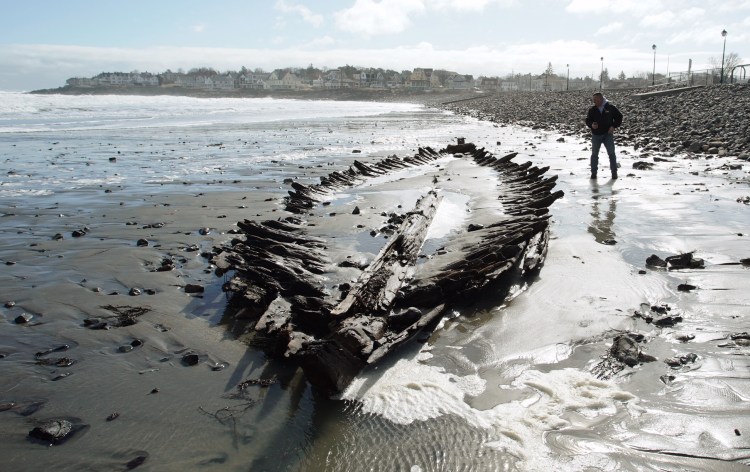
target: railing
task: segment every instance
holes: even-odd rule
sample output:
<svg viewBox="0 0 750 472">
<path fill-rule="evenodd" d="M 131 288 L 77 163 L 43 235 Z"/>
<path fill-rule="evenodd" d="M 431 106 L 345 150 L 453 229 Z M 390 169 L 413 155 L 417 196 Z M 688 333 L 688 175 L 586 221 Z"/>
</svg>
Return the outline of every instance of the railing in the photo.
<svg viewBox="0 0 750 472">
<path fill-rule="evenodd" d="M 750 83 L 750 79 L 748 79 L 747 71 L 750 69 L 750 64 L 741 64 L 733 67 L 728 75 L 730 83 Z"/>
<path fill-rule="evenodd" d="M 708 69 L 683 72 L 674 72 L 664 79 L 659 80 L 656 85 L 679 85 L 683 86 L 720 84 L 721 78 L 721 68 L 712 68 Z M 731 70 L 725 71 L 724 79 L 724 83 L 750 83 L 748 79 L 748 71 L 750 71 L 750 64 L 736 65 Z"/>
</svg>

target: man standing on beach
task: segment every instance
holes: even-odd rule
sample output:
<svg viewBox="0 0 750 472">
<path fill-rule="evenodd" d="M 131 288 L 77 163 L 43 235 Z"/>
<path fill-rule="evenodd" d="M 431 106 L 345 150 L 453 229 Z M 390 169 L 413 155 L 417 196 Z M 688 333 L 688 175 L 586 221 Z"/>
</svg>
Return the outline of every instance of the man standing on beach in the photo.
<svg viewBox="0 0 750 472">
<path fill-rule="evenodd" d="M 599 92 L 593 94 L 594 105 L 589 109 L 586 120 L 586 125 L 591 129 L 592 133 L 591 179 L 597 178 L 598 162 L 598 156 L 601 145 L 604 144 L 606 150 L 609 157 L 611 175 L 612 179 L 617 179 L 617 166 L 614 142 L 614 129 L 621 125 L 623 117 L 619 110 L 605 99 L 601 93 Z"/>
</svg>

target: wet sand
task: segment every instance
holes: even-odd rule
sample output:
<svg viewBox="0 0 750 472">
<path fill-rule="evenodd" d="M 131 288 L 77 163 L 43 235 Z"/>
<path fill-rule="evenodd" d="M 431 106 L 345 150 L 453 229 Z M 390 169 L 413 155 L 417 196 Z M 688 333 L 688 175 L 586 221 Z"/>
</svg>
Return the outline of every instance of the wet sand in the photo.
<svg viewBox="0 0 750 472">
<path fill-rule="evenodd" d="M 424 347 L 405 349 L 404 356 L 441 352 L 423 363 L 465 376 L 467 359 L 486 387 L 460 399 L 466 416 L 492 417 L 519 436 L 514 440 L 487 429 L 476 441 L 495 440 L 484 458 L 469 453 L 452 464 L 508 465 L 522 471 L 567 462 L 572 470 L 588 467 L 689 466 L 698 470 L 732 470 L 745 465 L 750 425 L 747 409 L 747 344 L 730 340 L 728 335 L 748 330 L 750 270 L 737 262 L 748 257 L 749 206 L 737 200 L 749 195 L 748 169 L 728 168 L 734 157 L 669 158 L 651 170 L 632 170 L 641 153 L 632 148 L 620 147 L 621 179 L 588 180 L 586 141 L 526 128 L 497 127 L 467 139 L 500 155 L 519 150 L 518 161 L 550 166 L 566 196 L 552 206 L 553 222 L 548 258 L 538 279 L 500 307 L 499 300 L 484 300 L 485 307 L 446 322 Z M 228 241 L 236 220 L 286 217 L 279 204 L 288 187 L 277 181 L 296 172 L 287 167 L 261 188 L 238 188 L 234 191 L 160 194 L 156 199 L 94 195 L 87 201 L 59 199 L 37 208 L 3 208 L 4 235 L 2 301 L 3 326 L 1 402 L 15 405 L 2 413 L 3 456 L 13 471 L 55 467 L 61 470 L 114 470 L 143 455 L 143 470 L 256 470 L 362 470 L 346 458 L 353 452 L 381 458 L 383 470 L 419 461 L 387 456 L 388 438 L 353 436 L 332 427 L 341 421 L 342 402 L 317 397 L 296 370 L 252 347 L 253 336 L 239 335 L 221 323 L 226 298 L 203 253 Z M 489 177 L 469 166 L 441 164 L 400 180 L 375 182 L 340 195 L 312 218 L 315 234 L 338 240 L 329 255 L 334 262 L 357 252 L 368 259 L 383 241 L 368 234 L 386 219 L 379 213 L 408 208 L 433 178 L 449 179 L 452 207 L 437 220 L 443 228 L 425 250 L 437 249 L 447 231 L 460 230 L 460 205 L 473 200 L 488 218 L 499 208 L 482 200 Z M 587 373 L 605 352 L 617 331 L 636 331 L 647 335 L 643 349 L 658 360 L 626 371 L 600 385 Z M 78 418 L 89 427 L 66 444 L 43 450 L 25 437 L 37 419 L 62 416 Z M 135 325 L 94 331 L 83 326 L 85 318 L 112 316 L 106 306 L 147 308 Z M 671 271 L 644 267 L 648 255 L 667 256 L 689 251 L 706 260 L 706 269 Z M 667 305 L 684 320 L 673 328 L 657 328 L 632 315 L 644 305 Z M 567 368 L 581 370 L 587 388 L 604 390 L 606 399 L 587 402 L 585 387 L 554 382 L 553 373 Z M 535 402 L 553 421 L 533 421 L 518 415 L 503 423 L 498 417 Z M 397 418 L 416 403 L 380 404 L 379 416 Z M 675 369 L 665 365 L 664 359 L 693 352 L 699 360 Z M 252 378 L 276 379 L 269 388 L 254 386 L 240 392 L 236 385 Z M 77 361 L 69 368 L 37 364 L 37 360 L 64 357 Z M 348 394 L 367 408 L 378 388 Z M 165 257 L 176 261 L 173 271 L 154 272 Z M 310 168 L 304 178 L 313 180 L 331 168 Z M 185 293 L 187 283 L 205 287 L 204 293 Z M 22 312 L 33 315 L 28 325 L 13 322 Z M 38 356 L 39 352 L 66 344 L 71 349 Z M 197 353 L 198 365 L 186 365 L 183 356 Z M 681 282 L 699 287 L 689 293 L 676 290 Z M 538 378 L 518 376 L 529 369 L 540 373 Z M 365 209 L 358 218 L 350 213 L 355 204 Z M 74 238 L 71 231 L 88 227 L 84 236 Z M 600 413 L 596 420 L 584 416 L 583 410 Z M 483 419 L 468 423 L 484 432 Z M 688 343 L 677 340 L 682 333 L 694 336 Z M 364 375 L 380 378 L 385 368 Z M 315 436 L 308 438 L 310 421 L 315 425 Z M 134 287 L 144 292 L 136 297 L 128 294 Z M 382 156 L 355 156 L 365 162 Z M 667 384 L 659 378 L 674 375 Z"/>
</svg>

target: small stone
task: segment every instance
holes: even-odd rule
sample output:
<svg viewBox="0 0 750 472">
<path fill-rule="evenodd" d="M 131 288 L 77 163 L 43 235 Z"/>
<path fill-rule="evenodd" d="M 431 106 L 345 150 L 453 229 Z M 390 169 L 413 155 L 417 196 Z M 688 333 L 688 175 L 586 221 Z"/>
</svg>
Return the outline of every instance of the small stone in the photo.
<svg viewBox="0 0 750 472">
<path fill-rule="evenodd" d="M 140 296 L 142 293 L 141 289 L 137 288 L 131 288 L 129 292 L 129 295 L 132 296 Z"/>
<path fill-rule="evenodd" d="M 160 392 L 159 388 L 153 388 L 150 392 L 149 394 L 155 394 Z"/>
<path fill-rule="evenodd" d="M 126 353 L 131 351 L 135 349 L 134 348 L 132 345 L 121 345 L 120 347 L 119 345 L 118 351 L 121 353 Z"/>
<path fill-rule="evenodd" d="M 7 308 L 11 308 L 15 306 L 16 304 L 16 302 L 12 301 L 6 301 L 4 305 L 6 309 Z"/>
<path fill-rule="evenodd" d="M 678 291 L 686 292 L 690 292 L 691 290 L 695 290 L 697 287 L 693 285 L 684 283 L 686 284 L 679 284 L 678 287 Z"/>
<path fill-rule="evenodd" d="M 182 356 L 182 363 L 188 366 L 193 366 L 197 365 L 200 361 L 200 357 L 196 354 L 192 353 Z"/>
<path fill-rule="evenodd" d="M 145 239 L 139 239 L 136 244 L 137 244 L 138 247 L 144 247 L 149 245 L 148 241 Z"/>
<path fill-rule="evenodd" d="M 118 418 L 121 415 L 117 412 L 114 412 L 107 416 L 106 421 L 110 422 Z"/>
<path fill-rule="evenodd" d="M 360 208 L 357 206 L 356 205 L 352 212 L 353 215 L 359 215 L 361 212 Z"/>
<path fill-rule="evenodd" d="M 147 456 L 143 455 L 142 455 L 135 458 L 130 461 L 125 465 L 127 470 L 131 470 L 136 468 L 146 462 Z"/>
<path fill-rule="evenodd" d="M 199 231 L 198 231 L 200 235 L 207 235 L 211 233 L 210 228 L 206 227 L 199 229 Z"/>
<path fill-rule="evenodd" d="M 57 444 L 65 440 L 73 431 L 73 425 L 70 421 L 63 419 L 51 419 L 34 428 L 29 432 L 29 436 L 43 441 L 47 441 L 53 444 Z"/>
<path fill-rule="evenodd" d="M 25 324 L 29 322 L 30 322 L 33 317 L 32 315 L 27 313 L 23 313 L 15 318 L 15 320 L 14 320 L 16 324 Z"/>
<path fill-rule="evenodd" d="M 664 384 L 668 385 L 675 380 L 676 377 L 673 375 L 665 374 L 661 376 L 660 375 L 660 379 Z"/>
<path fill-rule="evenodd" d="M 658 267 L 666 267 L 668 263 L 664 260 L 653 254 L 646 259 L 646 264 L 647 266 Z"/>
<path fill-rule="evenodd" d="M 186 284 L 184 288 L 185 292 L 186 293 L 190 294 L 197 293 L 203 293 L 205 290 L 203 286 L 195 284 Z"/>
</svg>

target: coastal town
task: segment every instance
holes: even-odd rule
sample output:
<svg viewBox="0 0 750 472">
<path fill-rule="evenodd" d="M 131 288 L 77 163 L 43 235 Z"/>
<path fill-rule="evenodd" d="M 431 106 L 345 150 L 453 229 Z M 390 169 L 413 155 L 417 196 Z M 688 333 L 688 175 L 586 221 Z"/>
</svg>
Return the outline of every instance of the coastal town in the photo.
<svg viewBox="0 0 750 472">
<path fill-rule="evenodd" d="M 590 89 L 604 85 L 609 88 L 643 87 L 652 83 L 655 78 L 645 73 L 629 78 L 622 71 L 615 77 L 610 77 L 609 71 L 604 68 L 597 74 L 584 77 L 570 77 L 568 68 L 561 72 L 555 71 L 551 62 L 541 74 L 511 72 L 504 77 L 475 76 L 441 69 L 422 68 L 400 71 L 377 68 L 359 68 L 348 65 L 334 69 L 319 69 L 314 67 L 277 69 L 269 73 L 259 68 L 251 70 L 244 67 L 239 71 L 220 72 L 206 67 L 174 72 L 170 70 L 160 73 L 138 72 L 104 72 L 92 77 L 76 77 L 66 80 L 66 88 L 84 89 L 89 88 L 148 88 L 214 91 L 225 91 L 236 90 L 273 92 L 278 91 L 304 91 L 350 89 L 363 89 L 387 91 L 435 91 L 439 90 L 456 91 L 466 91 L 475 90 L 497 92 L 532 91 L 557 91 Z M 656 78 L 661 82 L 668 78 L 657 73 Z"/>
</svg>

